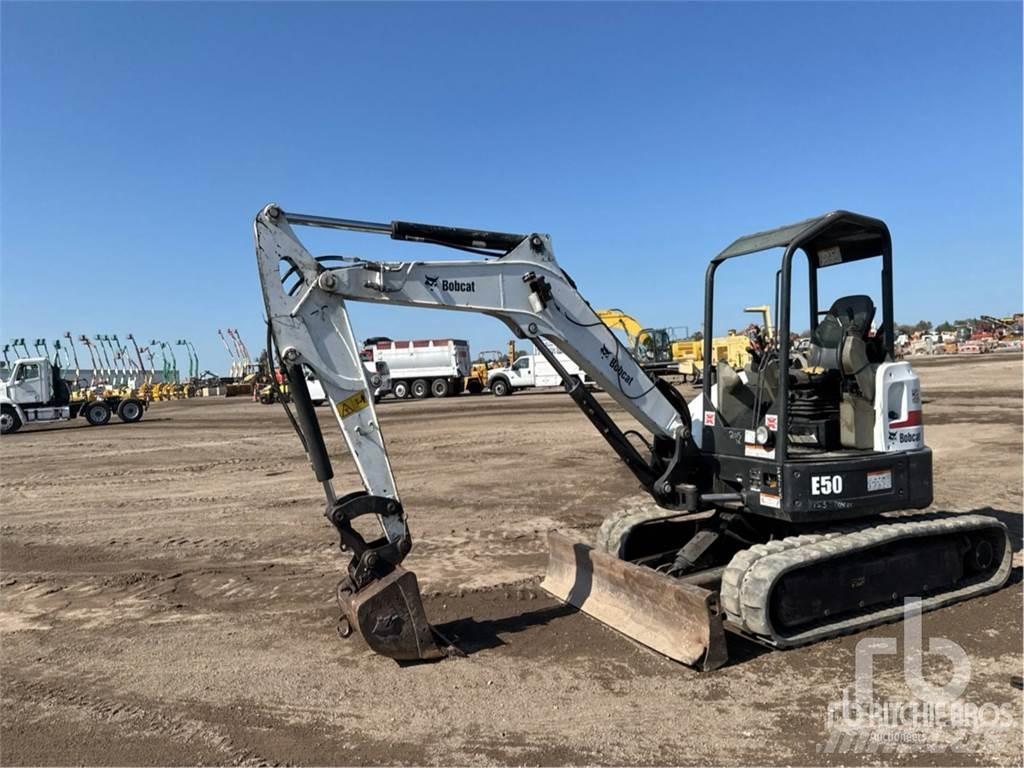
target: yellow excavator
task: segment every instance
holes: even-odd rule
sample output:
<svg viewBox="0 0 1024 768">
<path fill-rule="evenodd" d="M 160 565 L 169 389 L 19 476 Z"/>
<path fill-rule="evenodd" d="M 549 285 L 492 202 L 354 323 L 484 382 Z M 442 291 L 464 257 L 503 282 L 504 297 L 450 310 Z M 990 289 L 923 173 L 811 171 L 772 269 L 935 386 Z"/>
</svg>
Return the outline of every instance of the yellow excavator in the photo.
<svg viewBox="0 0 1024 768">
<path fill-rule="evenodd" d="M 645 371 L 661 376 L 680 373 L 678 362 L 685 358 L 681 350 L 677 353 L 677 345 L 687 343 L 672 339 L 671 329 L 645 327 L 632 316 L 619 308 L 596 310 L 597 317 L 613 331 L 620 331 L 625 335 L 630 351 L 641 364 Z"/>
<path fill-rule="evenodd" d="M 466 377 L 465 390 L 471 394 L 478 394 L 488 387 L 488 374 L 491 369 L 513 365 L 517 357 L 517 352 L 514 338 L 508 342 L 507 351 L 495 350 L 487 350 L 480 352 L 477 356 L 477 362 L 471 363 L 470 375 Z"/>
<path fill-rule="evenodd" d="M 648 372 L 662 375 L 678 373 L 684 376 L 692 376 L 695 382 L 699 381 L 701 364 L 703 360 L 704 341 L 700 339 L 673 339 L 669 328 L 647 328 L 632 316 L 618 308 L 597 310 L 596 314 L 610 329 L 622 331 L 625 335 L 631 351 Z M 742 369 L 750 360 L 750 340 L 746 332 L 730 331 L 726 336 L 712 338 L 712 360 L 726 360 L 733 368 Z M 767 305 L 758 305 L 744 308 L 744 312 L 760 314 L 762 321 L 759 331 L 768 340 L 774 339 L 774 329 L 771 316 L 771 308 Z"/>
</svg>

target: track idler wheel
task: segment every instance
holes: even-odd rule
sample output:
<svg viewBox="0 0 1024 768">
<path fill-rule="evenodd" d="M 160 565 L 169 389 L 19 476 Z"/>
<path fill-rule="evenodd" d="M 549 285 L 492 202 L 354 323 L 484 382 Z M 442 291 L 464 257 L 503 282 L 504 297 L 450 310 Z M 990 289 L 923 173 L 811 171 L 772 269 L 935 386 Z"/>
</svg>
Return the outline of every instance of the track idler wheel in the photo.
<svg viewBox="0 0 1024 768">
<path fill-rule="evenodd" d="M 338 626 L 338 634 L 347 638 L 354 629 L 361 635 L 371 650 L 379 654 L 401 661 L 429 660 L 438 659 L 448 655 L 437 643 L 434 632 L 426 617 L 415 573 L 396 566 L 389 574 L 371 582 L 359 590 L 354 590 L 347 578 L 338 584 L 337 597 L 342 613 Z"/>
</svg>

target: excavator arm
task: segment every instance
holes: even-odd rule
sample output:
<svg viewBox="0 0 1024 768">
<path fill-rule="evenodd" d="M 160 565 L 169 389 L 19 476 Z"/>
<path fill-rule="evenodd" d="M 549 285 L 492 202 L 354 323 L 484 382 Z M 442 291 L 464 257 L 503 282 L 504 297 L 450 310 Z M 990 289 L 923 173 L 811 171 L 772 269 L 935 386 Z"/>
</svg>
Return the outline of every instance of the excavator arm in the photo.
<svg viewBox="0 0 1024 768">
<path fill-rule="evenodd" d="M 305 364 L 321 379 L 369 491 L 393 493 L 394 484 L 370 400 L 359 353 L 346 310 L 346 300 L 482 313 L 503 321 L 518 338 L 530 338 L 564 379 L 568 391 L 657 501 L 670 508 L 691 506 L 690 489 L 673 482 L 680 477 L 679 458 L 692 447 L 689 409 L 675 390 L 651 378 L 593 310 L 555 260 L 547 235 L 509 235 L 404 223 L 378 224 L 286 213 L 271 205 L 258 215 L 255 226 L 257 255 L 268 317 L 286 368 Z M 494 242 L 496 237 L 510 249 L 490 260 L 381 262 L 351 258 L 331 269 L 313 257 L 295 235 L 292 224 L 389 233 L 394 238 L 459 246 L 463 242 Z M 663 454 L 644 459 L 585 388 L 566 372 L 546 341 L 559 348 L 653 435 Z M 677 459 L 669 477 L 662 477 L 672 460 Z"/>
<path fill-rule="evenodd" d="M 501 320 L 520 338 L 531 339 L 563 379 L 567 391 L 659 505 L 670 510 L 696 512 L 701 501 L 692 477 L 694 452 L 689 409 L 676 390 L 650 377 L 593 310 L 555 259 L 548 235 L 517 235 L 396 222 L 384 224 L 290 213 L 270 204 L 255 217 L 256 253 L 269 326 L 268 339 L 287 375 L 295 410 L 294 422 L 327 501 L 325 514 L 339 531 L 342 548 L 352 553 L 347 576 L 339 586 L 343 635 L 355 625 L 374 651 L 399 659 L 433 658 L 443 653 L 424 615 L 415 576 L 399 566 L 412 544 L 360 353 L 345 305 L 348 300 L 483 313 Z M 384 234 L 394 239 L 448 246 L 486 257 L 468 260 L 382 262 L 342 256 L 313 258 L 292 229 L 299 225 Z M 332 484 L 333 470 L 306 386 L 306 367 L 318 376 L 366 490 L 339 495 Z M 643 456 L 587 389 L 566 371 L 548 343 L 563 351 L 652 435 L 650 456 Z M 362 516 L 376 517 L 381 535 L 368 538 L 354 522 Z"/>
</svg>

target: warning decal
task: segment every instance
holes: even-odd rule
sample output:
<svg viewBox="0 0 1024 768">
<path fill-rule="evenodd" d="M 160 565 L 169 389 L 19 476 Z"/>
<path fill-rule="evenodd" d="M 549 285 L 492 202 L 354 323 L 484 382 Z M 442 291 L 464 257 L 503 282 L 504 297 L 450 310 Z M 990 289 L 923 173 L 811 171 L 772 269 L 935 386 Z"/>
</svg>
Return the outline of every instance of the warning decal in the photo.
<svg viewBox="0 0 1024 768">
<path fill-rule="evenodd" d="M 368 406 L 368 400 L 364 391 L 359 391 L 341 401 L 337 406 L 337 411 L 341 418 L 345 418 L 354 414 Z"/>
</svg>

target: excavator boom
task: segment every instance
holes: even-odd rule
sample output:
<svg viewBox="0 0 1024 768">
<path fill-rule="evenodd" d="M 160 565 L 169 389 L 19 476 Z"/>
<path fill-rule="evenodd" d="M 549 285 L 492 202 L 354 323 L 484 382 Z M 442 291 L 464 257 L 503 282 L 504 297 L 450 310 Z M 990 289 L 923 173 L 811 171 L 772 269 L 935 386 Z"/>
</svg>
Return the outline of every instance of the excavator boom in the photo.
<svg viewBox="0 0 1024 768">
<path fill-rule="evenodd" d="M 402 223 L 377 224 L 288 213 L 271 204 L 258 215 L 255 224 L 256 251 L 270 331 L 293 396 L 296 422 L 316 477 L 324 487 L 327 514 L 353 558 L 338 591 L 345 627 L 355 626 L 374 650 L 397 659 L 433 658 L 442 654 L 426 621 L 414 576 L 399 565 L 413 545 L 346 306 L 348 300 L 484 313 L 503 321 L 518 338 L 531 339 L 562 376 L 567 390 L 643 486 L 671 515 L 695 511 L 700 500 L 688 478 L 687 457 L 693 454 L 690 413 L 676 391 L 652 379 L 599 318 L 555 260 L 549 238 L 543 234 L 513 235 Z M 720 635 L 709 628 L 708 595 L 656 573 L 597 552 L 578 562 L 559 562 L 557 554 L 571 555 L 571 549 L 553 549 L 552 568 L 544 585 L 555 595 L 614 625 L 608 605 L 619 603 L 619 615 L 647 615 L 645 622 L 618 628 L 676 658 L 692 663 L 707 655 L 708 637 Z M 393 238 L 485 251 L 490 260 L 381 262 L 335 257 L 330 264 L 315 259 L 302 245 L 291 226 L 296 224 L 388 234 Z M 320 379 L 365 489 L 341 495 L 333 486 L 334 473 L 306 387 L 306 368 Z M 650 433 L 660 450 L 645 458 L 580 382 L 564 369 L 545 341 L 563 350 Z M 633 581 L 653 582 L 675 601 L 699 606 L 696 633 L 681 631 L 669 611 L 655 616 L 641 604 L 631 611 L 624 597 Z M 377 518 L 380 537 L 369 541 L 355 530 L 352 520 L 367 513 Z"/>
</svg>

